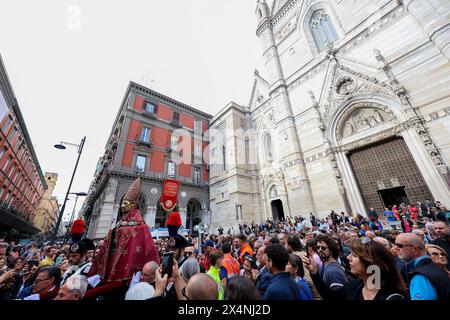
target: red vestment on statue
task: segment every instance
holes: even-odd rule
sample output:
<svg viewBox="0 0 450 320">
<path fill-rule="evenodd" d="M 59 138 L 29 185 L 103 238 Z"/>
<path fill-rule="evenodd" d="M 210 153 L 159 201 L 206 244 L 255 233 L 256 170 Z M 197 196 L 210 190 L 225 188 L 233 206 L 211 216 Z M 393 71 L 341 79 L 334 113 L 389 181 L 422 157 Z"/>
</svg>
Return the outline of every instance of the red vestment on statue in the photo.
<svg viewBox="0 0 450 320">
<path fill-rule="evenodd" d="M 110 231 L 105 239 L 104 243 L 94 261 L 90 271 L 90 275 L 99 274 L 102 282 L 112 282 L 130 280 L 135 272 L 141 271 L 145 263 L 150 261 L 154 261 L 159 264 L 159 255 L 153 239 L 146 223 L 144 222 L 139 210 L 135 208 L 125 215 L 119 223 L 117 227 Z"/>
</svg>

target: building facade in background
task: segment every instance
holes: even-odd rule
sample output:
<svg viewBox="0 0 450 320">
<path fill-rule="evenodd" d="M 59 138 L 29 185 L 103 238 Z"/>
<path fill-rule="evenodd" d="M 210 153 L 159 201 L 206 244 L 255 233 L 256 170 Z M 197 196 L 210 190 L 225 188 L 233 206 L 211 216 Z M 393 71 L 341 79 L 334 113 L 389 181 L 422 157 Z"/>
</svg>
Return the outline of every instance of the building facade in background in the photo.
<svg viewBox="0 0 450 320">
<path fill-rule="evenodd" d="M 3 61 L 0 56 L 0 232 L 9 232 L 12 228 L 22 234 L 37 234 L 40 230 L 32 225 L 37 213 L 37 209 L 47 187 L 46 182 L 37 158 L 26 126 L 6 71 Z"/>
<path fill-rule="evenodd" d="M 261 40 L 267 75 L 262 77 L 257 71 L 249 105 L 242 106 L 231 103 L 212 119 L 209 129 L 215 133 L 210 145 L 212 162 L 210 188 L 213 227 L 236 226 L 240 223 L 315 213 L 323 217 L 331 211 L 365 214 L 371 206 L 381 213 L 386 206 L 396 203 L 411 203 L 428 199 L 450 203 L 449 175 L 450 151 L 450 45 L 450 2 L 445 0 L 368 0 L 354 1 L 322 0 L 274 0 L 270 8 L 265 0 L 257 0 L 257 35 Z"/>
<path fill-rule="evenodd" d="M 208 143 L 201 138 L 206 133 L 211 116 L 168 97 L 135 83 L 131 82 L 128 88 L 111 131 L 104 154 L 100 159 L 86 199 L 81 210 L 89 227 L 87 236 L 96 239 L 103 238 L 120 218 L 120 207 L 121 201 L 132 182 L 139 176 L 144 180 L 139 206 L 145 221 L 152 228 L 164 227 L 167 214 L 161 208 L 160 201 L 163 181 L 166 177 L 181 181 L 176 210 L 180 212 L 184 226 L 191 229 L 200 222 L 209 223 L 211 211 L 209 205 L 209 171 L 202 155 L 209 154 L 207 150 Z"/>
<path fill-rule="evenodd" d="M 57 221 L 59 214 L 59 204 L 57 198 L 54 196 L 52 196 L 58 179 L 58 174 L 56 173 L 46 172 L 45 175 L 46 181 L 48 188 L 45 192 L 40 203 L 38 207 L 38 212 L 34 220 L 34 226 L 40 230 L 44 236 L 51 234 L 56 226 Z"/>
</svg>

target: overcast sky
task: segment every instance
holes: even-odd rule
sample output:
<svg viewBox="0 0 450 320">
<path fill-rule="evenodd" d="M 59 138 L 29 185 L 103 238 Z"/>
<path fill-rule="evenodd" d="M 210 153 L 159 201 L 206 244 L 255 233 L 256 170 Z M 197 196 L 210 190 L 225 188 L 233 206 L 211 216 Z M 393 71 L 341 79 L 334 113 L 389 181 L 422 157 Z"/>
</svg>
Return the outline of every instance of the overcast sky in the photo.
<svg viewBox="0 0 450 320">
<path fill-rule="evenodd" d="M 53 145 L 62 141 L 79 143 L 84 135 L 88 137 L 71 192 L 87 192 L 99 157 L 103 154 L 106 142 L 129 81 L 135 81 L 189 105 L 213 115 L 231 101 L 247 105 L 250 97 L 255 67 L 264 74 L 260 42 L 256 35 L 255 0 L 125 0 L 117 1 L 95 0 L 54 0 L 0 1 L 0 50 L 43 171 L 56 172 L 60 176 L 54 193 L 62 204 L 76 160 L 76 148 L 69 147 L 63 151 L 55 149 Z M 75 202 L 73 197 L 67 204 L 66 213 L 71 213 Z M 78 201 L 77 210 L 81 207 L 82 199 Z"/>
</svg>

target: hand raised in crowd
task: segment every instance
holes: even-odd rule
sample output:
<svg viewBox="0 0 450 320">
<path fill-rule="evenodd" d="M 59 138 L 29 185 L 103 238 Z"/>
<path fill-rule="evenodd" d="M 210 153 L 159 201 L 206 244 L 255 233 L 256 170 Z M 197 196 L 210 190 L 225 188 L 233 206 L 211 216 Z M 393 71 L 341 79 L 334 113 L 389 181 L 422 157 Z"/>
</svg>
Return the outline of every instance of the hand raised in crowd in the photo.
<svg viewBox="0 0 450 320">
<path fill-rule="evenodd" d="M 4 284 L 4 283 L 12 278 L 13 278 L 14 274 L 15 274 L 15 270 L 14 269 L 10 269 L 12 270 L 7 271 L 2 275 L 0 277 L 0 284 Z"/>
<path fill-rule="evenodd" d="M 168 277 L 168 282 L 176 282 L 176 281 L 180 276 L 178 265 L 178 264 L 175 258 L 174 261 L 172 271 L 172 275 L 169 279 Z"/>
<path fill-rule="evenodd" d="M 165 289 L 168 282 L 168 276 L 166 273 L 163 277 L 162 274 L 162 266 L 160 266 L 155 274 L 155 291 L 153 297 L 161 296 L 163 293 Z"/>
<path fill-rule="evenodd" d="M 24 283 L 29 279 L 32 273 L 29 268 L 29 265 L 27 264 L 26 263 L 22 271 L 23 274 L 22 279 Z"/>
<path fill-rule="evenodd" d="M 309 270 L 311 274 L 317 274 L 318 272 L 318 266 L 313 256 L 308 253 L 308 256 L 306 256 L 302 257 L 303 262 L 305 267 Z"/>
</svg>

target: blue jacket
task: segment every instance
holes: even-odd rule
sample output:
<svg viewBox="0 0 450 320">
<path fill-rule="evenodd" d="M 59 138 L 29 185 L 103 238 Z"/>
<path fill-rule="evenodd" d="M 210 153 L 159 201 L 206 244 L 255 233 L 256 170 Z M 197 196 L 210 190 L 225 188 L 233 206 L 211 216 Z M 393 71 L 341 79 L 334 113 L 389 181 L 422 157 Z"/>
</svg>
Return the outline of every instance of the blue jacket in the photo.
<svg viewBox="0 0 450 320">
<path fill-rule="evenodd" d="M 427 256 L 422 256 L 413 260 L 407 265 L 409 278 L 409 283 L 410 295 L 412 300 L 433 300 L 450 301 L 450 280 L 446 271 L 445 271 L 437 265 Z"/>
<path fill-rule="evenodd" d="M 273 276 L 269 271 L 267 267 L 263 267 L 260 272 L 255 282 L 256 287 L 262 297 L 263 297 L 268 286 L 270 285 L 272 277 Z"/>
<path fill-rule="evenodd" d="M 290 274 L 287 272 L 281 272 L 277 274 L 272 276 L 272 280 L 263 297 L 264 300 L 312 300 L 312 297 L 302 286 L 295 282 L 295 280 L 291 278 Z"/>
<path fill-rule="evenodd" d="M 424 275 L 418 274 L 413 276 L 410 282 L 409 291 L 410 289 L 410 295 L 412 300 L 437 300 L 437 293 L 434 287 L 430 281 Z M 408 268 L 414 269 L 418 265 L 421 260 L 430 258 L 427 256 L 423 256 L 418 258 L 417 258 L 412 261 L 408 264 Z"/>
</svg>

